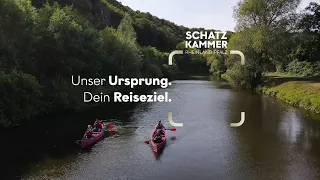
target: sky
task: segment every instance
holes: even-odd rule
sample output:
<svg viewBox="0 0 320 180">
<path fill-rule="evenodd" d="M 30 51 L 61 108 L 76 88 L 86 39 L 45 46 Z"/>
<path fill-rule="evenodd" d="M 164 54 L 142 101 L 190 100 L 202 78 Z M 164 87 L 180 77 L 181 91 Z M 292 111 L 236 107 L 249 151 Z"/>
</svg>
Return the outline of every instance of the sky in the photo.
<svg viewBox="0 0 320 180">
<path fill-rule="evenodd" d="M 128 6 L 134 10 L 138 10 L 142 12 L 148 12 L 155 16 L 171 21 L 179 25 L 182 25 L 188 27 L 202 27 L 207 29 L 228 30 L 233 31 L 235 26 L 235 22 L 233 18 L 233 7 L 237 4 L 238 0 L 118 0 L 124 5 Z M 311 2 L 320 2 L 320 0 L 302 0 L 299 10 L 305 7 Z"/>
</svg>

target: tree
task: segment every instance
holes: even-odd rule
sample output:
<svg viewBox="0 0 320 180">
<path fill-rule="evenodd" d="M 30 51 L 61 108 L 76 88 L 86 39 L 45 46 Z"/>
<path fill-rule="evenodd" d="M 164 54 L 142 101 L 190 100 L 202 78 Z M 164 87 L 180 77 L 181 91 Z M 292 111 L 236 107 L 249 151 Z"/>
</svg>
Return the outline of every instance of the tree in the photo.
<svg viewBox="0 0 320 180">
<path fill-rule="evenodd" d="M 300 32 L 297 36 L 296 48 L 292 55 L 294 61 L 295 60 L 313 62 L 320 61 L 320 5 L 314 2 L 311 2 L 305 9 L 301 16 L 302 16 L 297 25 L 297 29 L 303 32 L 301 34 Z"/>
<path fill-rule="evenodd" d="M 279 52 L 277 49 L 283 46 L 284 35 L 293 28 L 295 10 L 299 4 L 300 0 L 241 0 L 235 9 L 234 16 L 237 22 L 237 33 L 230 40 L 229 50 L 233 49 L 242 51 L 246 58 L 246 65 L 243 67 L 237 68 L 233 68 L 232 64 L 236 64 L 238 60 L 230 56 L 228 64 L 231 65 L 231 70 L 236 71 L 232 74 L 244 78 L 239 78 L 245 80 L 245 84 L 250 87 L 254 87 L 261 82 L 262 74 L 264 72 L 270 67 L 270 64 L 281 61 L 278 54 L 274 52 Z M 237 82 L 234 82 L 235 85 L 241 85 Z M 245 71 L 240 69 L 245 68 Z M 284 54 L 287 52 L 281 52 Z M 238 65 L 234 66 L 238 67 Z"/>
<path fill-rule="evenodd" d="M 207 64 L 207 60 L 202 53 L 198 53 L 199 51 L 196 53 L 182 56 L 177 56 L 174 58 L 177 65 L 181 71 L 187 74 L 202 74 L 209 73 L 209 69 Z M 176 46 L 176 49 L 180 49 L 181 50 L 185 48 L 185 41 L 181 42 Z M 196 52 L 197 50 L 198 49 L 192 48 L 188 48 L 189 52 L 194 51 Z"/>
<path fill-rule="evenodd" d="M 314 31 L 319 32 L 320 30 L 320 4 L 319 4 L 315 2 L 311 2 L 305 9 L 304 13 L 302 14 L 302 18 L 299 23 L 298 26 L 300 29 L 306 32 L 309 32 Z"/>
<path fill-rule="evenodd" d="M 133 21 L 129 14 L 125 14 L 125 15 L 117 29 L 117 35 L 119 39 L 119 45 L 120 45 L 117 50 L 119 52 L 115 54 L 118 56 L 116 58 L 119 64 L 118 64 L 121 68 L 121 73 L 119 73 L 123 76 L 140 76 L 140 72 L 138 70 L 140 69 L 141 65 L 141 60 L 142 60 L 139 46 L 138 45 L 136 39 L 136 35 L 135 31 L 133 27 Z"/>
<path fill-rule="evenodd" d="M 216 73 L 220 76 L 221 74 L 225 73 L 227 69 L 225 63 L 226 55 L 220 54 L 210 54 L 206 56 L 208 64 L 210 64 L 210 72 L 212 73 Z"/>
<path fill-rule="evenodd" d="M 20 123 L 21 119 L 25 119 L 37 113 L 39 109 L 38 109 L 37 105 L 39 98 L 41 94 L 40 89 L 41 87 L 35 77 L 31 75 L 15 71 L 7 73 L 2 72 L 4 71 L 0 71 L 0 95 L 1 93 L 0 100 L 0 127 L 4 127 L 17 125 Z"/>
<path fill-rule="evenodd" d="M 128 42 L 136 42 L 136 33 L 133 27 L 133 21 L 129 14 L 127 13 L 126 13 L 121 21 L 120 25 L 118 26 L 117 31 L 123 35 L 121 37 L 126 39 Z"/>
</svg>

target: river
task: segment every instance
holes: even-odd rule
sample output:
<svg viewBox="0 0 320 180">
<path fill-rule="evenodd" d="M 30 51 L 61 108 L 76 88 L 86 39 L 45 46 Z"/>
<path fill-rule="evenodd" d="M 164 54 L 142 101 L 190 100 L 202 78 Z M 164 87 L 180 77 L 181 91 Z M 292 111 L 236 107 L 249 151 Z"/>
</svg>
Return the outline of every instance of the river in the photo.
<svg viewBox="0 0 320 180">
<path fill-rule="evenodd" d="M 237 91 L 230 89 L 226 82 L 217 80 L 216 81 L 203 80 L 175 80 L 169 89 L 156 89 L 157 93 L 167 91 L 172 103 L 144 103 L 132 105 L 124 105 L 104 106 L 83 112 L 66 114 L 62 116 L 43 118 L 43 122 L 37 122 L 37 128 L 22 127 L 1 134 L 1 155 L 0 172 L 4 180 L 11 179 L 31 179 L 84 180 L 92 179 L 121 180 L 199 179 L 210 180 L 231 180 L 236 179 L 253 180 L 257 179 L 276 180 L 309 180 L 320 179 L 320 116 L 312 112 L 290 106 L 282 102 L 266 96 L 246 91 Z M 81 137 L 86 125 L 98 117 L 107 120 L 116 127 L 113 132 L 106 132 L 106 137 L 90 149 L 83 150 L 75 144 L 75 140 Z M 149 137 L 157 120 L 163 120 L 165 126 L 171 127 L 168 121 L 168 112 L 172 112 L 174 121 L 185 124 L 174 132 L 168 131 L 168 142 L 162 154 L 155 154 L 149 145 L 144 143 Z M 230 127 L 230 123 L 240 121 L 240 112 L 245 112 L 245 123 L 240 127 Z"/>
</svg>

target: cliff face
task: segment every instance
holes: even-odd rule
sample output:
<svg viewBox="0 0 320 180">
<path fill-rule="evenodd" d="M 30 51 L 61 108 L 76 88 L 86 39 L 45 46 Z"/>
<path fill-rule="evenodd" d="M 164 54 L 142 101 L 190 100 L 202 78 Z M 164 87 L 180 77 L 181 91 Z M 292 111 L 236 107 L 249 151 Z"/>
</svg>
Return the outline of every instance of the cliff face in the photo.
<svg viewBox="0 0 320 180">
<path fill-rule="evenodd" d="M 73 5 L 74 3 L 75 8 L 76 8 L 86 13 L 92 17 L 92 20 L 97 29 L 103 29 L 107 26 L 110 26 L 111 24 L 110 10 L 109 9 L 106 5 L 101 2 L 101 0 L 74 0 Z"/>
</svg>

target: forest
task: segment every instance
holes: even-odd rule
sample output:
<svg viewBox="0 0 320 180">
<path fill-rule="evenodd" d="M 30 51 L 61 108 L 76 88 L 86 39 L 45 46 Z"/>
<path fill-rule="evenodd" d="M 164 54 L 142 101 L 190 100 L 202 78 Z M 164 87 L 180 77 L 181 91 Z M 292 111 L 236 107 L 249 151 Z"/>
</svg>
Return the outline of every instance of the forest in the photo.
<svg viewBox="0 0 320 180">
<path fill-rule="evenodd" d="M 87 78 L 103 78 L 113 74 L 122 77 L 166 77 L 170 79 L 175 79 L 181 74 L 220 74 L 235 87 L 248 88 L 254 88 L 262 83 L 264 73 L 273 71 L 304 77 L 311 77 L 320 76 L 320 4 L 313 2 L 301 12 L 296 11 L 301 0 L 277 0 L 273 1 L 257 0 L 240 0 L 236 6 L 234 14 L 237 24 L 235 32 L 228 32 L 228 51 L 233 49 L 242 51 L 246 57 L 246 66 L 241 66 L 238 57 L 223 54 L 176 56 L 172 66 L 167 65 L 169 53 L 173 50 L 185 48 L 186 31 L 204 31 L 204 28 L 188 28 L 143 12 L 135 11 L 115 0 L 47 0 L 0 0 L 0 128 L 12 127 L 28 121 L 33 115 L 56 113 L 71 109 L 77 110 L 86 106 L 80 97 L 84 91 L 107 94 L 119 89 L 112 87 L 80 87 L 74 88 L 71 83 L 71 75 L 77 75 Z"/>
<path fill-rule="evenodd" d="M 77 110 L 86 106 L 81 97 L 84 91 L 89 91 L 93 93 L 101 92 L 107 94 L 120 89 L 115 87 L 73 87 L 71 81 L 72 74 L 87 78 L 103 78 L 113 74 L 123 77 L 165 77 L 172 79 L 182 72 L 190 73 L 209 72 L 205 59 L 196 54 L 193 58 L 181 58 L 176 60 L 172 66 L 168 66 L 168 54 L 178 46 L 185 38 L 185 32 L 190 29 L 156 17 L 150 14 L 133 10 L 114 0 L 103 1 L 97 0 L 92 1 L 80 0 L 45 1 L 41 0 L 0 0 L 0 116 L 0 128 L 12 127 L 28 121 L 33 115 L 57 113 L 70 109 Z M 182 60 L 185 66 L 180 65 Z"/>
</svg>

